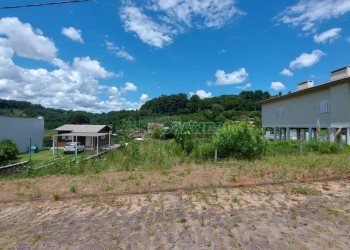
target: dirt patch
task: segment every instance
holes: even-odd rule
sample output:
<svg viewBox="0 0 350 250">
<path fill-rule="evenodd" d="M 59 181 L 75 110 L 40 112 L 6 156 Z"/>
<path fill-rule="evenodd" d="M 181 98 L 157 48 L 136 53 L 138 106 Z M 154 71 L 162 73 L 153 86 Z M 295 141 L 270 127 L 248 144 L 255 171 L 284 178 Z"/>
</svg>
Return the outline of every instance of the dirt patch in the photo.
<svg viewBox="0 0 350 250">
<path fill-rule="evenodd" d="M 269 249 L 316 249 L 333 248 L 348 249 L 350 242 L 350 182 L 340 182 L 315 183 L 306 187 L 319 190 L 319 195 L 312 196 L 296 195 L 290 192 L 294 184 L 261 187 L 226 189 L 212 189 L 155 194 L 99 197 L 58 201 L 47 200 L 41 201 L 0 203 L 0 248 L 9 249 L 49 249 L 66 248 L 89 249 L 101 248 L 124 249 L 252 249 L 260 248 Z"/>
<path fill-rule="evenodd" d="M 55 195 L 62 197 L 81 195 L 108 193 L 124 193 L 151 192 L 165 190 L 190 189 L 194 187 L 213 187 L 254 185 L 263 181 L 271 181 L 267 178 L 255 178 L 247 176 L 243 173 L 239 175 L 236 168 L 201 167 L 183 166 L 176 166 L 174 169 L 161 172 L 120 172 L 110 171 L 98 174 L 90 174 L 73 176 L 69 175 L 49 176 L 33 178 L 27 178 L 11 180 L 0 180 L 0 201 L 31 199 L 46 197 L 50 199 Z M 302 180 L 309 178 L 306 174 L 299 178 Z M 74 189 L 70 188 L 74 185 Z"/>
</svg>

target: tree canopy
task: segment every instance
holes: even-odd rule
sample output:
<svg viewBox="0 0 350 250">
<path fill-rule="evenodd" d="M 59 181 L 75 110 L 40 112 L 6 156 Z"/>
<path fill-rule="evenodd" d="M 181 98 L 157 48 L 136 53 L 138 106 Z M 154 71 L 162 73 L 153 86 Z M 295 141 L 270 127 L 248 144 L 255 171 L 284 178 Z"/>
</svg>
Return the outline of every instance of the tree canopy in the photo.
<svg viewBox="0 0 350 250">
<path fill-rule="evenodd" d="M 0 99 L 0 115 L 24 117 L 32 117 L 43 116 L 45 119 L 45 129 L 52 129 L 67 123 L 76 124 L 105 124 L 114 125 L 115 129 L 120 128 L 125 118 L 137 120 L 140 118 L 162 116 L 176 116 L 185 121 L 206 121 L 223 122 L 226 120 L 238 120 L 243 115 L 253 118 L 260 118 L 261 101 L 271 97 L 269 93 L 258 90 L 256 91 L 243 91 L 238 95 L 224 95 L 216 97 L 201 99 L 196 94 L 188 98 L 186 94 L 182 93 L 170 95 L 163 95 L 148 101 L 137 111 L 132 111 L 124 110 L 98 114 L 81 111 L 68 111 L 60 109 L 46 108 L 40 105 L 23 101 L 5 100 Z"/>
</svg>

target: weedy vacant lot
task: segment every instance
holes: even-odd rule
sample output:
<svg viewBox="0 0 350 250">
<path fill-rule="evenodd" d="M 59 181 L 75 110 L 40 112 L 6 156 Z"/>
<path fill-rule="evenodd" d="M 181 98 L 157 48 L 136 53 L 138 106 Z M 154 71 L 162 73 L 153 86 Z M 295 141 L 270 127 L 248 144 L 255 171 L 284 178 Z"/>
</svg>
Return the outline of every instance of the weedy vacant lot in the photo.
<svg viewBox="0 0 350 250">
<path fill-rule="evenodd" d="M 74 249 L 230 249 L 330 249 L 350 249 L 350 184 L 344 181 L 324 183 L 279 185 L 249 188 L 223 189 L 209 189 L 152 194 L 119 196 L 100 196 L 80 199 L 76 198 L 66 199 L 60 196 L 54 199 L 20 202 L 0 202 L 0 248 L 9 249 L 47 249 L 51 248 Z"/>
</svg>

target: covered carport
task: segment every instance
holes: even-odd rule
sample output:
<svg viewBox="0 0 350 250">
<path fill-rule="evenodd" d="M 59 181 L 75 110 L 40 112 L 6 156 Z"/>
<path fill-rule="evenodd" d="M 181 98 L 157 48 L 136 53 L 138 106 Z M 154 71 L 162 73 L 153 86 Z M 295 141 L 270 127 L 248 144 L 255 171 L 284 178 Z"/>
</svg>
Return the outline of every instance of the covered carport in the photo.
<svg viewBox="0 0 350 250">
<path fill-rule="evenodd" d="M 111 135 L 110 133 L 106 133 L 84 132 L 73 132 L 71 133 L 65 133 L 54 135 L 52 137 L 52 146 L 53 154 L 57 154 L 58 152 L 58 137 L 67 137 L 71 138 L 71 142 L 80 142 L 83 137 L 84 139 L 84 143 L 83 145 L 88 149 L 92 149 L 97 151 L 97 155 L 99 153 L 101 149 L 111 148 Z M 85 145 L 87 141 L 90 141 L 89 146 Z M 76 149 L 75 153 L 77 156 L 77 146 Z"/>
</svg>

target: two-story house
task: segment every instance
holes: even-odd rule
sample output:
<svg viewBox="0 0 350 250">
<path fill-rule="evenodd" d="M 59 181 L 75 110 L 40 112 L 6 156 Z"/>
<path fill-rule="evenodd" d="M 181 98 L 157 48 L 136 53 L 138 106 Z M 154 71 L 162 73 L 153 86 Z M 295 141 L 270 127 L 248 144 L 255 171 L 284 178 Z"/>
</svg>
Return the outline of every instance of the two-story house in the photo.
<svg viewBox="0 0 350 250">
<path fill-rule="evenodd" d="M 350 146 L 350 66 L 345 67 L 331 72 L 331 81 L 327 83 L 316 86 L 314 86 L 313 81 L 308 81 L 298 84 L 298 91 L 280 96 L 271 98 L 262 102 L 262 126 L 264 130 L 268 129 L 273 130 L 274 140 L 286 140 L 290 139 L 291 131 L 295 131 L 297 135 L 297 139 L 302 139 L 309 140 L 322 133 L 328 135 L 329 140 L 333 141 L 337 138 L 343 138 Z"/>
</svg>

